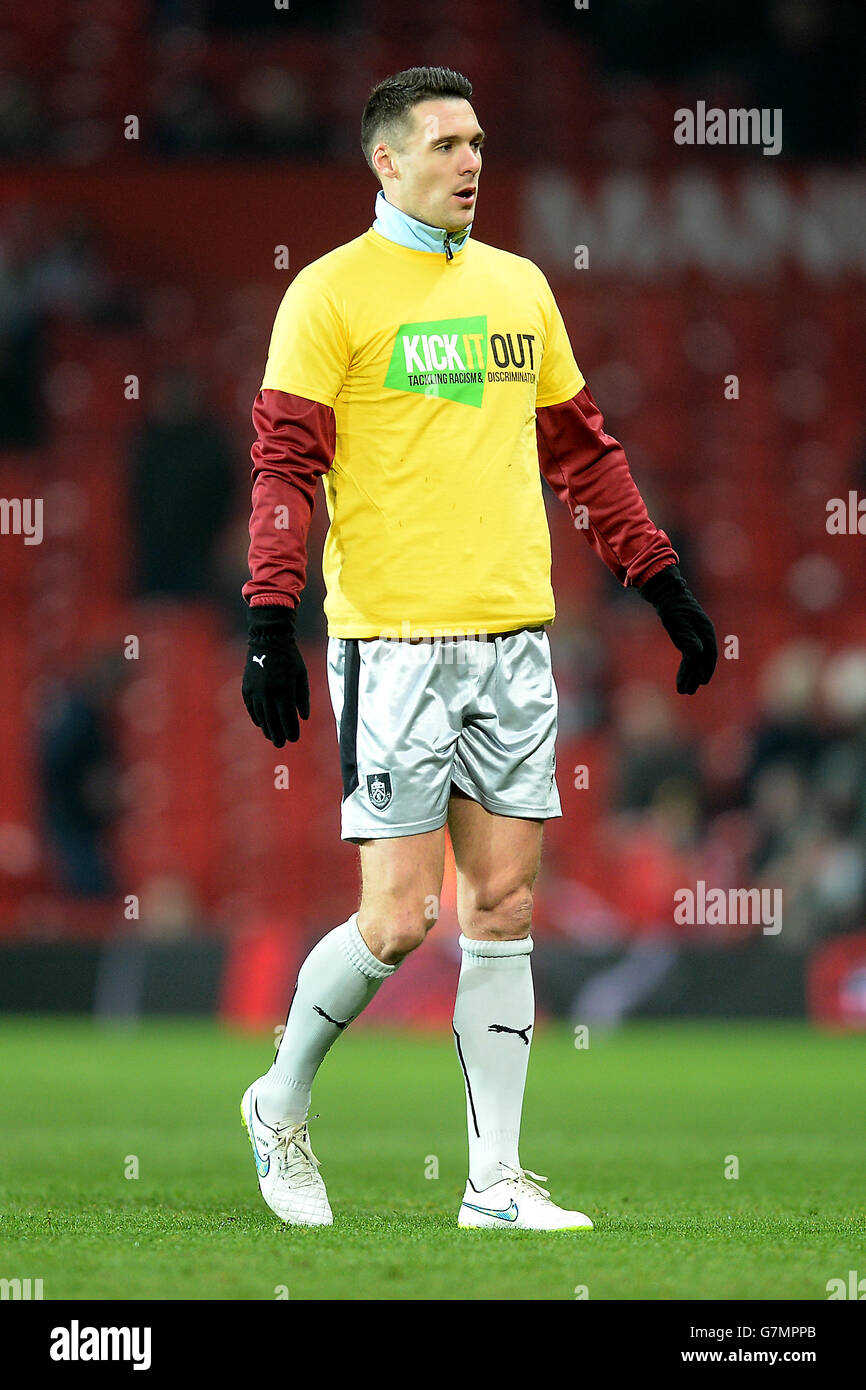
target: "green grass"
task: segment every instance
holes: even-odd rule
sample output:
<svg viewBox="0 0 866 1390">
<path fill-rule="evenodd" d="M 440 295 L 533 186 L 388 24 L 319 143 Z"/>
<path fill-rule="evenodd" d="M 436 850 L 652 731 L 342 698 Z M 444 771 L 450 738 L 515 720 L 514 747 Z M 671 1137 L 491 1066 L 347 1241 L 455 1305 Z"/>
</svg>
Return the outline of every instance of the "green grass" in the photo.
<svg viewBox="0 0 866 1390">
<path fill-rule="evenodd" d="M 86 1020 L 26 1019 L 0 1024 L 0 1277 L 43 1278 L 45 1299 L 269 1300 L 285 1285 L 291 1299 L 574 1299 L 576 1285 L 587 1285 L 590 1299 L 826 1299 L 826 1280 L 866 1269 L 863 1107 L 866 1038 L 831 1037 L 790 1025 L 634 1025 L 577 1051 L 566 1027 L 542 1029 L 533 1043 L 523 1125 L 522 1163 L 547 1175 L 554 1199 L 590 1212 L 597 1228 L 588 1233 L 461 1232 L 454 1223 L 466 1172 L 465 1109 L 460 1071 L 450 1038 L 357 1030 L 336 1043 L 316 1081 L 312 1135 L 336 1218 L 332 1229 L 283 1229 L 262 1203 L 238 1107 L 243 1088 L 271 1061 L 269 1039 L 235 1034 L 208 1023 L 149 1023 L 134 1029 L 98 1027 Z M 728 1154 L 739 1159 L 739 1179 L 723 1176 Z M 123 1176 L 128 1155 L 138 1158 L 139 1178 Z M 424 1178 L 430 1155 L 438 1159 L 439 1179 Z"/>
</svg>

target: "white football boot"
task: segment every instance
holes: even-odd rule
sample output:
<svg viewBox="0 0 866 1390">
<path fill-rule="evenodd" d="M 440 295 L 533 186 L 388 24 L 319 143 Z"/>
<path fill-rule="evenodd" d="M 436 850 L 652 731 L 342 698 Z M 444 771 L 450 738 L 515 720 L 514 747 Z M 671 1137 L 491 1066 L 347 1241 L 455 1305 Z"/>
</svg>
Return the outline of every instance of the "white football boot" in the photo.
<svg viewBox="0 0 866 1390">
<path fill-rule="evenodd" d="M 306 1122 L 273 1128 L 261 1121 L 255 1103 L 256 1083 L 246 1090 L 241 1103 L 241 1115 L 251 1143 L 261 1191 L 267 1205 L 285 1224 L 315 1226 L 333 1225 L 333 1217 L 324 1183 L 319 1173 L 319 1164 L 310 1147 Z"/>
<path fill-rule="evenodd" d="M 458 1227 L 467 1228 L 556 1231 L 592 1230 L 594 1224 L 588 1216 L 578 1211 L 562 1209 L 553 1202 L 548 1191 L 529 1179 L 547 1180 L 529 1169 L 515 1168 L 501 1161 L 502 1179 L 482 1192 L 476 1192 L 468 1181 L 458 1216 Z"/>
</svg>

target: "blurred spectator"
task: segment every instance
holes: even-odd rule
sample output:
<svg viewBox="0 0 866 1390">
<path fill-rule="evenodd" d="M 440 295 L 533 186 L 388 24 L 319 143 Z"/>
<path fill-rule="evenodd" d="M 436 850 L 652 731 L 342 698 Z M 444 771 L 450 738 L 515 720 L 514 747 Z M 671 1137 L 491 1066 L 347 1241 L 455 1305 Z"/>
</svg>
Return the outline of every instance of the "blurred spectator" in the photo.
<svg viewBox="0 0 866 1390">
<path fill-rule="evenodd" d="M 67 213 L 57 227 L 52 227 L 44 209 L 31 201 L 8 203 L 0 230 L 0 449 L 34 449 L 47 442 L 47 416 L 43 398 L 43 380 L 47 365 L 46 332 L 54 321 L 81 323 L 108 329 L 135 321 L 133 289 L 120 286 L 107 266 L 97 229 L 87 213 Z"/>
<path fill-rule="evenodd" d="M 0 159 L 12 159 L 30 156 L 42 149 L 44 138 L 44 122 L 41 110 L 38 89 L 29 78 L 17 73 L 0 72 Z"/>
<path fill-rule="evenodd" d="M 32 292 L 40 308 L 46 315 L 96 325 L 108 326 L 129 321 L 125 293 L 116 286 L 106 264 L 96 228 L 86 213 L 72 213 L 46 240 L 31 267 Z"/>
<path fill-rule="evenodd" d="M 762 766 L 755 777 L 751 790 L 751 805 L 753 840 L 748 871 L 751 877 L 766 871 L 768 866 L 790 853 L 803 833 L 807 812 L 806 788 L 802 770 L 793 762 L 779 758 Z"/>
<path fill-rule="evenodd" d="M 777 653 L 765 670 L 763 686 L 766 703 L 775 719 L 759 728 L 750 794 L 753 835 L 750 871 L 763 882 L 782 889 L 784 905 L 784 944 L 796 946 L 844 931 L 862 930 L 866 899 L 866 652 L 847 649 L 829 660 L 820 647 L 798 643 Z"/>
<path fill-rule="evenodd" d="M 131 443 L 129 475 L 129 498 L 135 549 L 133 591 L 137 596 L 164 595 L 187 597 L 213 595 L 216 591 L 213 569 L 223 530 L 239 505 L 232 448 L 225 431 L 206 411 L 197 379 L 188 369 L 168 370 L 157 383 L 153 408 Z"/>
<path fill-rule="evenodd" d="M 658 934 L 669 936 L 682 930 L 674 927 L 672 917 L 675 891 L 696 878 L 694 857 L 699 827 L 699 813 L 695 791 L 686 781 L 678 785 L 670 782 L 658 787 L 645 814 L 621 816 L 608 822 L 608 837 L 612 864 L 616 864 L 619 872 L 611 884 L 611 894 L 635 934 Z"/>
<path fill-rule="evenodd" d="M 559 699 L 559 733 L 564 738 L 578 737 L 596 731 L 606 721 L 610 678 L 610 652 L 604 637 L 602 615 L 598 604 L 591 605 L 577 598 L 566 588 L 558 593 L 555 641 L 557 664 L 556 682 Z"/>
<path fill-rule="evenodd" d="M 101 650 L 93 654 L 79 675 L 58 690 L 49 704 L 39 731 L 37 753 L 43 820 L 47 841 L 56 856 L 56 865 L 61 888 L 76 896 L 105 897 L 116 892 L 116 877 L 107 838 L 120 809 L 120 784 L 113 730 L 113 706 L 127 675 L 126 661 L 115 650 Z"/>
<path fill-rule="evenodd" d="M 45 348 L 41 322 L 23 299 L 8 266 L 0 269 L 0 448 L 22 449 L 38 447 L 44 440 L 46 432 L 42 390 Z"/>
<path fill-rule="evenodd" d="M 193 933 L 203 919 L 193 883 L 185 874 L 167 872 L 154 875 L 145 882 L 140 893 L 140 920 L 137 927 L 138 937 L 165 941 L 182 938 Z"/>
<path fill-rule="evenodd" d="M 242 78 L 238 93 L 242 123 L 239 141 L 245 150 L 268 157 L 283 155 L 298 155 L 327 152 L 329 145 L 327 125 L 313 109 L 308 81 L 303 75 L 275 66 L 254 67 Z"/>
<path fill-rule="evenodd" d="M 768 7 L 768 32 L 758 56 L 751 86 L 755 104 L 784 111 L 783 152 L 796 159 L 853 158 L 866 150 L 866 122 L 863 115 L 864 93 L 864 12 L 854 0 L 774 0 Z"/>
<path fill-rule="evenodd" d="M 157 84 L 154 96 L 154 146 L 157 153 L 171 157 L 186 158 L 198 156 L 229 157 L 234 153 L 234 131 L 216 93 L 206 81 L 194 75 L 172 74 L 165 75 Z"/>
<path fill-rule="evenodd" d="M 45 355 L 44 323 L 35 274 L 33 239 L 35 224 L 34 209 L 18 204 L 9 209 L 0 237 L 0 448 L 36 448 L 44 441 L 46 430 L 42 390 Z"/>
<path fill-rule="evenodd" d="M 120 289 L 107 269 L 95 227 L 85 214 L 72 213 L 55 229 L 46 224 L 45 212 L 30 201 L 9 204 L 0 233 L 0 448 L 36 448 L 47 442 L 47 423 L 43 397 L 43 379 L 46 366 L 46 329 L 52 320 L 73 321 L 104 327 L 131 322 L 130 291 Z"/>
<path fill-rule="evenodd" d="M 818 720 L 818 684 L 825 657 L 822 647 L 817 642 L 794 642 L 773 653 L 764 665 L 759 678 L 759 695 L 761 711 L 753 736 L 751 758 L 746 780 L 748 793 L 753 794 L 758 776 L 768 764 L 783 763 L 808 774 L 826 742 Z"/>
<path fill-rule="evenodd" d="M 697 752 L 693 743 L 682 734 L 671 696 L 651 682 L 633 682 L 617 690 L 614 702 L 615 735 L 618 746 L 619 776 L 615 803 L 620 810 L 647 809 L 663 788 L 675 785 L 686 793 L 699 787 L 699 777 Z"/>
</svg>

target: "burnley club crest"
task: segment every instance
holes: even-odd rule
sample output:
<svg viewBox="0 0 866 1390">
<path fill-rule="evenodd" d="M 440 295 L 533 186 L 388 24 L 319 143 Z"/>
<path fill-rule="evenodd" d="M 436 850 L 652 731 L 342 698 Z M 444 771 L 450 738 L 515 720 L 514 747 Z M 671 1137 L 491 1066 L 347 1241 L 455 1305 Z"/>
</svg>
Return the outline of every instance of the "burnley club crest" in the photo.
<svg viewBox="0 0 866 1390">
<path fill-rule="evenodd" d="M 373 807 L 378 810 L 383 810 L 390 804 L 392 796 L 392 789 L 390 775 L 387 771 L 367 775 L 366 781 L 369 799 Z"/>
</svg>

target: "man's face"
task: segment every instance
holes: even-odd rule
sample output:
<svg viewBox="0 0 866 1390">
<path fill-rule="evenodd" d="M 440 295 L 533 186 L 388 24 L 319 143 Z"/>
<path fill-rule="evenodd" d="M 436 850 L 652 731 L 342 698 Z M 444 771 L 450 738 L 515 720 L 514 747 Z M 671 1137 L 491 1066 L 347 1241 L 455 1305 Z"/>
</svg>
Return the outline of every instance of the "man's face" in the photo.
<svg viewBox="0 0 866 1390">
<path fill-rule="evenodd" d="M 373 158 L 382 178 L 383 190 L 388 201 L 419 221 L 455 234 L 463 231 L 474 219 L 478 191 L 466 196 L 458 196 L 463 189 L 477 190 L 482 161 L 481 152 L 484 136 L 469 102 L 461 97 L 422 101 L 411 110 L 412 124 L 403 149 L 397 151 L 382 141 L 373 152 Z"/>
</svg>

